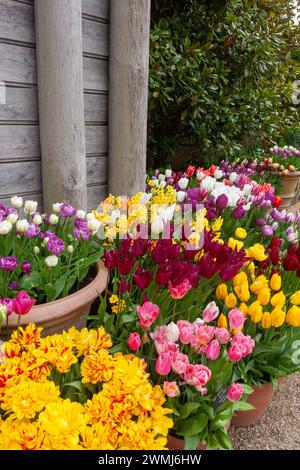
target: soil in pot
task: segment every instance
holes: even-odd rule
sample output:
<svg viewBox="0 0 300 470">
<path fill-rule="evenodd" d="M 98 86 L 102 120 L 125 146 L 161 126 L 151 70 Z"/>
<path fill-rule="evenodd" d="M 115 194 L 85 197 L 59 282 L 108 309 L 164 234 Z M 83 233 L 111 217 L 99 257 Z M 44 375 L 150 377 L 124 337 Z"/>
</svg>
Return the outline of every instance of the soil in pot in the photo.
<svg viewBox="0 0 300 470">
<path fill-rule="evenodd" d="M 270 382 L 259 387 L 252 386 L 254 392 L 248 397 L 247 402 L 256 408 L 249 411 L 237 411 L 232 419 L 231 424 L 236 427 L 246 427 L 251 425 L 257 422 L 264 414 L 268 407 L 268 406 L 272 399 L 274 394 L 274 390 Z"/>
</svg>

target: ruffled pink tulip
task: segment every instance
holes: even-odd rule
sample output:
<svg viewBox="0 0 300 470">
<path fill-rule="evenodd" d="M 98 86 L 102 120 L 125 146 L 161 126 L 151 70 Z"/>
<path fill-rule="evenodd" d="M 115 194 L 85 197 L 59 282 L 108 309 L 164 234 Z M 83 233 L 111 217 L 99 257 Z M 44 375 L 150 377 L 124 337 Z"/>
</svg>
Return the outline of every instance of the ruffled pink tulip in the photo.
<svg viewBox="0 0 300 470">
<path fill-rule="evenodd" d="M 194 333 L 194 325 L 192 325 L 189 321 L 185 320 L 181 320 L 177 322 L 177 325 L 179 329 L 179 338 L 182 344 L 190 344 L 192 340 Z"/>
<path fill-rule="evenodd" d="M 171 398 L 174 397 L 179 396 L 180 392 L 177 384 L 175 381 L 171 382 L 165 381 L 163 385 L 163 389 L 166 395 Z"/>
<path fill-rule="evenodd" d="M 244 386 L 238 383 L 235 383 L 230 386 L 228 390 L 227 395 L 228 400 L 232 402 L 236 402 L 240 400 L 244 392 Z"/>
<path fill-rule="evenodd" d="M 215 333 L 215 338 L 220 342 L 218 343 L 224 344 L 228 343 L 231 337 L 231 335 L 229 331 L 225 328 L 216 328 Z"/>
<path fill-rule="evenodd" d="M 187 355 L 182 353 L 178 352 L 174 357 L 172 361 L 172 370 L 178 374 L 181 375 L 185 373 L 186 369 L 189 365 L 189 359 Z"/>
<path fill-rule="evenodd" d="M 208 323 L 218 317 L 219 313 L 219 309 L 214 301 L 212 302 L 210 302 L 206 307 L 203 312 L 203 319 L 205 323 Z"/>
</svg>

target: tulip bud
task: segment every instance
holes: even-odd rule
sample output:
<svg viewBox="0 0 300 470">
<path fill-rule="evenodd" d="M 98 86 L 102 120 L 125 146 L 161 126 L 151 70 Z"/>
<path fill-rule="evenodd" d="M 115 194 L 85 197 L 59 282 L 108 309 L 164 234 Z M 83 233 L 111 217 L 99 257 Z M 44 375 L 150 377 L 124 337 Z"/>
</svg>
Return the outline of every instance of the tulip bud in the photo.
<svg viewBox="0 0 300 470">
<path fill-rule="evenodd" d="M 45 264 L 49 267 L 56 267 L 58 264 L 58 257 L 54 255 L 50 256 L 48 256 L 45 260 Z"/>
<path fill-rule="evenodd" d="M 14 196 L 11 199 L 11 204 L 14 208 L 18 209 L 22 207 L 23 205 L 23 201 L 22 197 Z"/>
<path fill-rule="evenodd" d="M 51 214 L 49 218 L 49 223 L 52 225 L 56 225 L 59 221 L 59 217 L 55 214 Z"/>
<path fill-rule="evenodd" d="M 33 219 L 33 223 L 37 225 L 41 225 L 42 223 L 42 218 L 40 214 L 36 214 Z"/>
<path fill-rule="evenodd" d="M 12 229 L 12 225 L 9 221 L 5 220 L 1 222 L 0 223 L 0 235 L 7 235 Z"/>
<path fill-rule="evenodd" d="M 59 214 L 60 213 L 60 209 L 62 204 L 60 203 L 56 203 L 52 205 L 53 209 L 54 212 Z"/>
<path fill-rule="evenodd" d="M 34 246 L 33 251 L 34 254 L 38 255 L 40 252 L 40 248 L 38 246 Z"/>
<path fill-rule="evenodd" d="M 16 223 L 19 217 L 18 214 L 14 213 L 12 213 L 8 215 L 6 220 L 12 224 L 13 226 Z"/>
<path fill-rule="evenodd" d="M 86 216 L 86 212 L 83 210 L 78 210 L 76 216 L 78 219 L 84 219 Z"/>
<path fill-rule="evenodd" d="M 67 252 L 68 254 L 72 254 L 74 250 L 74 247 L 71 245 L 70 244 L 67 248 Z"/>
<path fill-rule="evenodd" d="M 140 348 L 141 344 L 141 339 L 139 333 L 130 333 L 128 339 L 128 344 L 131 351 L 136 351 Z"/>
</svg>

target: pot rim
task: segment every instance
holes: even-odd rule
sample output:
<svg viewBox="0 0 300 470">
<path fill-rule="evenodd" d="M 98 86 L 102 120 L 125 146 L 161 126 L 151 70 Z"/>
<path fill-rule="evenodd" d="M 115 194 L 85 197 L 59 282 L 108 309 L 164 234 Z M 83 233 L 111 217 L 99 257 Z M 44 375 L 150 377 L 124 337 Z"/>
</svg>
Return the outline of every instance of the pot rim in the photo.
<svg viewBox="0 0 300 470">
<path fill-rule="evenodd" d="M 21 316 L 20 326 L 25 325 L 32 322 L 33 323 L 42 321 L 43 323 L 63 317 L 71 310 L 78 310 L 93 302 L 97 297 L 101 293 L 104 291 L 107 285 L 108 277 L 108 270 L 106 269 L 102 260 L 98 260 L 96 264 L 97 269 L 97 273 L 95 277 L 88 285 L 74 293 L 66 297 L 43 304 L 35 305 L 27 315 Z M 13 329 L 17 327 L 19 316 L 13 313 L 8 317 L 9 321 L 9 328 Z"/>
</svg>

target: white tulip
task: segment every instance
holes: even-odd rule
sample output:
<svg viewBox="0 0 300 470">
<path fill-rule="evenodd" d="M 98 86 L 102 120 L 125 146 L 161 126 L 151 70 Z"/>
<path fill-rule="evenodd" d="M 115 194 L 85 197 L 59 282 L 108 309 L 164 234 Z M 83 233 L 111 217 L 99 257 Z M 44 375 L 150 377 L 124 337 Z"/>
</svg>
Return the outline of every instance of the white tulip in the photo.
<svg viewBox="0 0 300 470">
<path fill-rule="evenodd" d="M 16 228 L 18 232 L 23 233 L 28 229 L 29 224 L 27 220 L 25 219 L 19 219 L 16 224 Z"/>
<path fill-rule="evenodd" d="M 166 181 L 160 181 L 160 183 L 159 183 L 162 188 L 166 187 Z"/>
<path fill-rule="evenodd" d="M 237 180 L 238 176 L 236 172 L 232 172 L 229 176 L 229 180 L 232 184 L 233 183 Z"/>
<path fill-rule="evenodd" d="M 52 205 L 53 209 L 54 212 L 59 214 L 60 212 L 60 210 L 62 203 L 56 203 Z"/>
<path fill-rule="evenodd" d="M 14 208 L 18 209 L 22 207 L 23 205 L 23 201 L 22 197 L 14 196 L 11 199 L 11 204 Z"/>
<path fill-rule="evenodd" d="M 184 177 L 185 178 L 181 178 L 178 182 L 178 185 L 181 190 L 183 190 L 187 188 L 189 183 L 189 179 Z"/>
<path fill-rule="evenodd" d="M 204 324 L 204 320 L 199 318 L 195 320 L 193 324 L 195 325 L 196 324 Z"/>
<path fill-rule="evenodd" d="M 217 180 L 221 178 L 222 178 L 223 174 L 224 173 L 220 170 L 218 169 L 214 172 L 214 176 Z"/>
<path fill-rule="evenodd" d="M 12 229 L 12 224 L 7 220 L 3 220 L 5 221 L 0 222 L 0 235 L 7 235 Z"/>
<path fill-rule="evenodd" d="M 45 248 L 46 247 L 49 241 L 49 237 L 45 237 L 42 242 L 42 244 Z"/>
<path fill-rule="evenodd" d="M 172 170 L 171 169 L 167 169 L 166 168 L 165 173 L 166 178 L 171 178 L 173 173 L 172 174 Z"/>
<path fill-rule="evenodd" d="M 166 175 L 164 174 L 159 174 L 158 178 L 160 182 L 161 181 L 164 181 L 166 177 Z"/>
<path fill-rule="evenodd" d="M 67 248 L 67 252 L 68 254 L 72 254 L 74 250 L 74 247 L 71 245 L 70 244 Z"/>
<path fill-rule="evenodd" d="M 185 201 L 184 200 L 186 199 L 186 193 L 183 191 L 178 191 L 176 195 L 177 201 L 177 202 L 181 203 Z"/>
<path fill-rule="evenodd" d="M 211 177 L 212 176 L 207 176 L 207 177 L 203 179 L 201 185 L 202 189 L 203 189 L 210 193 L 214 190 L 216 183 L 216 182 L 215 178 Z"/>
<path fill-rule="evenodd" d="M 50 224 L 55 225 L 59 222 L 59 217 L 55 214 L 51 214 L 49 218 L 49 220 Z"/>
<path fill-rule="evenodd" d="M 37 201 L 27 200 L 24 205 L 24 212 L 30 214 L 35 213 L 37 209 L 38 203 Z"/>
<path fill-rule="evenodd" d="M 17 221 L 19 217 L 18 214 L 14 213 L 12 213 L 8 215 L 6 220 L 12 224 L 14 225 Z"/>
<path fill-rule="evenodd" d="M 87 223 L 88 229 L 92 232 L 96 232 L 100 226 L 100 221 L 95 218 L 94 219 L 88 220 L 88 225 Z"/>
<path fill-rule="evenodd" d="M 245 196 L 249 196 L 251 194 L 252 190 L 252 186 L 249 184 L 245 184 L 243 190 Z"/>
<path fill-rule="evenodd" d="M 86 220 L 90 221 L 88 220 L 94 220 L 95 219 L 95 215 L 93 213 L 90 213 L 86 214 Z"/>
<path fill-rule="evenodd" d="M 156 219 L 151 222 L 151 232 L 155 235 L 159 235 L 163 230 L 164 226 L 163 221 L 161 217 L 156 217 Z"/>
<path fill-rule="evenodd" d="M 202 181 L 206 176 L 204 172 L 200 171 L 197 171 L 196 176 L 196 177 L 198 181 Z"/>
<path fill-rule="evenodd" d="M 40 252 L 40 248 L 38 246 L 34 246 L 33 251 L 34 254 L 38 255 Z"/>
<path fill-rule="evenodd" d="M 49 267 L 56 267 L 58 264 L 58 257 L 54 255 L 50 256 L 48 256 L 45 260 L 45 264 Z"/>
<path fill-rule="evenodd" d="M 78 219 L 84 219 L 86 216 L 86 212 L 83 210 L 78 210 L 76 216 Z"/>
<path fill-rule="evenodd" d="M 171 322 L 171 323 L 167 325 L 165 333 L 168 341 L 174 343 L 178 341 L 179 335 L 179 329 L 175 323 L 173 322 Z"/>
<path fill-rule="evenodd" d="M 33 219 L 34 224 L 39 225 L 41 225 L 43 220 L 42 219 L 41 215 L 40 214 L 36 214 Z"/>
</svg>

